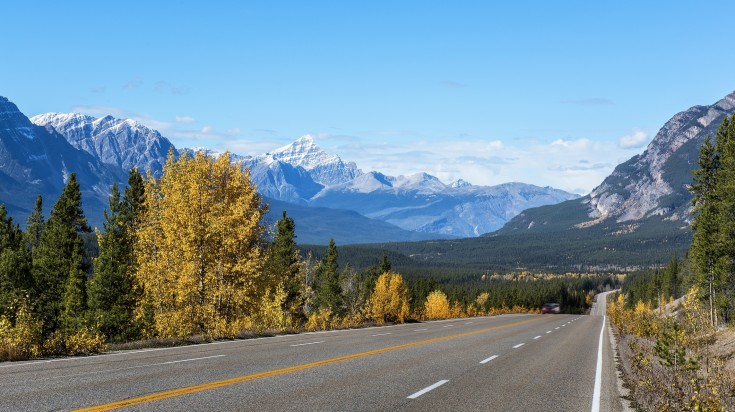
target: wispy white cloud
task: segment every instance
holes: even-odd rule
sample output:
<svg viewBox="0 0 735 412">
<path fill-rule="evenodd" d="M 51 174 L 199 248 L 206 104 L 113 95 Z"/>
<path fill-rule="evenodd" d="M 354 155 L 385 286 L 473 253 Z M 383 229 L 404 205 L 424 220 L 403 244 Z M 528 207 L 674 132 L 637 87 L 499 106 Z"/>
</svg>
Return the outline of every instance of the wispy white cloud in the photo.
<svg viewBox="0 0 735 412">
<path fill-rule="evenodd" d="M 559 139 L 546 143 L 528 143 L 490 139 L 447 138 L 439 140 L 423 139 L 387 139 L 373 136 L 369 137 L 355 137 L 350 145 L 332 145 L 330 140 L 324 139 L 319 142 L 325 149 L 339 155 L 345 160 L 355 161 L 364 171 L 375 170 L 391 175 L 406 175 L 421 172 L 432 174 L 447 183 L 461 178 L 474 184 L 491 185 L 514 181 L 554 187 L 581 194 L 587 193 L 602 182 L 612 171 L 617 164 L 637 154 L 637 150 L 618 147 L 617 141 L 594 141 L 587 138 Z"/>
<path fill-rule="evenodd" d="M 175 121 L 178 123 L 183 123 L 187 124 L 196 122 L 196 121 L 193 117 L 187 116 L 175 116 Z"/>
<path fill-rule="evenodd" d="M 647 134 L 639 130 L 632 132 L 632 134 L 621 137 L 618 142 L 619 147 L 625 149 L 641 148 L 647 144 L 649 140 Z"/>
</svg>

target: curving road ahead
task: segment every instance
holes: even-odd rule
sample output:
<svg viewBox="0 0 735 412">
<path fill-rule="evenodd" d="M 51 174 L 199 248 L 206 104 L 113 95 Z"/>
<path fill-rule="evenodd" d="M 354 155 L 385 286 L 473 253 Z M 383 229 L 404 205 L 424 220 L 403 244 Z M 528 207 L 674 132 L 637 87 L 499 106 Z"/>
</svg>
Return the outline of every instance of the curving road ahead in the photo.
<svg viewBox="0 0 735 412">
<path fill-rule="evenodd" d="M 623 406 L 618 395 L 613 354 L 604 322 L 603 303 L 594 307 L 591 315 L 510 315 L 441 321 L 363 329 L 300 334 L 250 340 L 228 341 L 202 345 L 121 352 L 98 356 L 0 364 L 0 410 L 137 410 L 379 411 L 410 410 L 497 411 L 623 411 Z"/>
</svg>

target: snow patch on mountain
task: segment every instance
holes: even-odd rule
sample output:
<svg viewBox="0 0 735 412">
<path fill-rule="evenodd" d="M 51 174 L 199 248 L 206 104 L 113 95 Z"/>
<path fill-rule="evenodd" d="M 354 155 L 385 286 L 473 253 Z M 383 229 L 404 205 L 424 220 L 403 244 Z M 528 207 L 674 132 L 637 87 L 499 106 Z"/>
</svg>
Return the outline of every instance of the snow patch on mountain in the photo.
<svg viewBox="0 0 735 412">
<path fill-rule="evenodd" d="M 135 166 L 143 172 L 150 170 L 155 175 L 160 174 L 169 150 L 173 148 L 171 142 L 155 130 L 149 128 L 132 119 L 118 119 L 108 115 L 101 118 L 75 113 L 46 113 L 35 116 L 30 119 L 36 125 L 52 129 L 62 134 L 70 144 L 79 149 L 83 150 L 100 159 L 103 163 L 116 166 L 126 171 Z"/>
<path fill-rule="evenodd" d="M 253 158 L 251 164 L 263 163 L 268 164 L 279 161 L 295 166 L 300 167 L 309 172 L 314 181 L 324 185 L 331 185 L 343 183 L 360 176 L 362 172 L 354 162 L 344 162 L 339 156 L 327 153 L 318 146 L 311 135 L 304 135 L 292 143 L 265 154 Z"/>
</svg>

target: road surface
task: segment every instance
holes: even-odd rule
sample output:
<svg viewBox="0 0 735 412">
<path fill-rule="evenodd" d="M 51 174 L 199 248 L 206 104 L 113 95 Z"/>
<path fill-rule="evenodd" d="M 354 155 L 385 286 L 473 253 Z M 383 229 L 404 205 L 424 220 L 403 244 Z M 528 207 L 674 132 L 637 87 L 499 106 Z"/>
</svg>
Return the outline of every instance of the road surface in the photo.
<svg viewBox="0 0 735 412">
<path fill-rule="evenodd" d="M 0 410 L 110 410 L 120 408 L 130 410 L 381 411 L 407 410 L 412 411 L 623 411 L 617 390 L 613 353 L 603 323 L 604 306 L 599 304 L 590 315 L 509 315 L 440 321 L 353 330 L 312 333 L 180 347 L 121 352 L 89 357 L 66 358 L 0 364 Z"/>
</svg>

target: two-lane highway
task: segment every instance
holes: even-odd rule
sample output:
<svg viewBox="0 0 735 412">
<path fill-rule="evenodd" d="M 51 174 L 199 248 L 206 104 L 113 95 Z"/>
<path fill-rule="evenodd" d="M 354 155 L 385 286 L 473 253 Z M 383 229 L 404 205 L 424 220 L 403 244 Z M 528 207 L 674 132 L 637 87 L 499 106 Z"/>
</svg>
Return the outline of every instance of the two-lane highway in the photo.
<svg viewBox="0 0 735 412">
<path fill-rule="evenodd" d="M 180 347 L 121 352 L 92 357 L 55 359 L 18 363 L 0 363 L 0 410 L 110 410 L 124 407 L 129 410 L 270 410 L 278 411 L 413 410 L 583 411 L 622 410 L 617 393 L 612 352 L 603 329 L 603 316 L 563 315 L 505 315 L 351 330 L 312 333 Z"/>
</svg>

